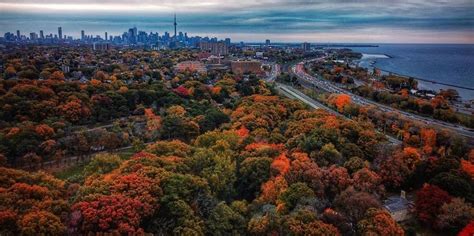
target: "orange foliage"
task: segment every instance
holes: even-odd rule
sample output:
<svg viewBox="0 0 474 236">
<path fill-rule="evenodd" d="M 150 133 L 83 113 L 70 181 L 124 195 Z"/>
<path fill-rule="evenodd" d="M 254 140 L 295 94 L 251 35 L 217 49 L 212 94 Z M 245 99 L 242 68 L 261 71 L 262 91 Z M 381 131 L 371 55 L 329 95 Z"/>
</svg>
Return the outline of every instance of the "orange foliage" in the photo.
<svg viewBox="0 0 474 236">
<path fill-rule="evenodd" d="M 403 97 L 406 98 L 408 98 L 409 94 L 407 89 L 404 89 L 400 90 L 399 94 Z"/>
<path fill-rule="evenodd" d="M 35 132 L 39 135 L 43 137 L 50 137 L 54 135 L 54 129 L 45 124 L 40 124 L 42 125 L 37 125 L 35 128 Z"/>
<path fill-rule="evenodd" d="M 64 80 L 65 78 L 64 73 L 60 71 L 56 71 L 50 75 L 49 79 L 54 80 Z"/>
<path fill-rule="evenodd" d="M 102 82 L 101 81 L 96 79 L 93 79 L 90 81 L 91 85 L 96 86 L 98 86 L 102 84 Z"/>
<path fill-rule="evenodd" d="M 20 128 L 16 127 L 14 127 L 10 129 L 6 136 L 7 137 L 11 137 L 15 135 L 21 131 Z"/>
<path fill-rule="evenodd" d="M 264 202 L 275 202 L 279 195 L 283 192 L 288 188 L 288 185 L 284 177 L 280 176 L 271 179 L 264 183 L 261 187 L 261 193 L 259 199 L 260 200 Z"/>
<path fill-rule="evenodd" d="M 161 117 L 154 114 L 153 110 L 151 108 L 147 108 L 144 112 L 147 119 L 147 129 L 150 131 L 158 130 L 161 126 Z"/>
<path fill-rule="evenodd" d="M 265 149 L 269 149 L 278 150 L 280 151 L 284 149 L 284 145 L 282 144 L 271 144 L 263 142 L 254 142 L 256 143 L 252 143 L 246 146 L 245 149 L 247 151 L 257 151 Z"/>
<path fill-rule="evenodd" d="M 403 149 L 403 157 L 404 161 L 407 165 L 409 169 L 414 169 L 417 163 L 421 160 L 421 156 L 417 149 L 412 147 L 407 147 Z"/>
<path fill-rule="evenodd" d="M 241 128 L 235 131 L 238 136 L 242 138 L 246 138 L 249 134 L 249 130 L 244 126 L 243 125 L 240 127 Z"/>
<path fill-rule="evenodd" d="M 222 87 L 218 86 L 214 87 L 211 88 L 211 93 L 215 95 L 217 95 L 221 93 Z"/>
<path fill-rule="evenodd" d="M 334 94 L 329 97 L 329 103 L 336 106 L 339 112 L 342 112 L 345 106 L 349 105 L 351 102 L 351 98 L 349 95 L 345 94 Z"/>
<path fill-rule="evenodd" d="M 436 132 L 434 129 L 430 129 L 422 128 L 420 132 L 421 137 L 423 142 L 425 146 L 429 146 L 434 147 L 436 144 Z"/>
<path fill-rule="evenodd" d="M 283 153 L 278 156 L 278 157 L 274 159 L 271 165 L 272 170 L 276 170 L 279 175 L 285 175 L 288 171 L 290 168 L 290 160 L 286 157 L 287 156 Z"/>
<path fill-rule="evenodd" d="M 471 161 L 461 160 L 461 169 L 466 173 L 474 180 L 474 165 Z"/>
<path fill-rule="evenodd" d="M 91 115 L 91 110 L 87 107 L 82 105 L 82 101 L 78 99 L 75 99 L 71 101 L 60 107 L 63 114 L 69 121 L 76 122 L 83 118 L 86 118 Z"/>
</svg>

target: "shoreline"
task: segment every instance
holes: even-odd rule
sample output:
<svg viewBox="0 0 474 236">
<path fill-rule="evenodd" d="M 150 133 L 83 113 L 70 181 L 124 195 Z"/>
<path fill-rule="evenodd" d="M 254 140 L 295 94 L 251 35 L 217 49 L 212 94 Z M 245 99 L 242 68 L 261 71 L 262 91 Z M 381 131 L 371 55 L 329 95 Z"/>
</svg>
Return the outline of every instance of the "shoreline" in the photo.
<svg viewBox="0 0 474 236">
<path fill-rule="evenodd" d="M 462 90 L 468 93 L 474 93 L 474 88 L 452 84 L 430 80 L 402 74 L 394 71 L 386 70 L 382 68 L 376 66 L 378 59 L 387 59 L 394 58 L 389 55 L 385 54 L 374 54 L 362 53 L 362 58 L 358 60 L 358 66 L 366 68 L 371 70 L 375 68 L 383 72 L 407 78 L 412 78 L 418 81 L 418 85 L 423 89 L 431 90 L 439 93 L 441 89 L 455 89 L 459 94 L 461 101 L 470 101 L 474 100 L 474 96 L 469 96 L 467 97 L 462 95 L 459 90 Z"/>
</svg>

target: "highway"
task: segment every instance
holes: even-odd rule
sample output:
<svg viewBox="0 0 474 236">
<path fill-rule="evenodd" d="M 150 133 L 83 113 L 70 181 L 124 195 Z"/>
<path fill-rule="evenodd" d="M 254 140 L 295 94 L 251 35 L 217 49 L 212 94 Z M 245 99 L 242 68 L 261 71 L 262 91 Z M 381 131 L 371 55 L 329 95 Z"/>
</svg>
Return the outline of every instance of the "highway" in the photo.
<svg viewBox="0 0 474 236">
<path fill-rule="evenodd" d="M 427 125 L 431 125 L 450 130 L 455 133 L 459 134 L 470 139 L 474 138 L 474 132 L 465 127 L 460 126 L 446 122 L 441 121 L 407 112 L 399 110 L 389 106 L 372 101 L 363 97 L 357 95 L 347 90 L 340 88 L 331 82 L 325 80 L 321 78 L 316 78 L 313 76 L 306 73 L 304 69 L 304 64 L 311 61 L 317 60 L 321 60 L 323 58 L 319 58 L 308 61 L 303 61 L 291 67 L 290 72 L 295 75 L 296 75 L 298 79 L 302 81 L 310 84 L 313 86 L 331 93 L 342 93 L 350 95 L 353 102 L 357 104 L 366 106 L 368 105 L 372 105 L 385 112 L 395 112 L 403 115 L 410 119 L 416 120 L 423 123 Z"/>
<path fill-rule="evenodd" d="M 271 70 L 279 73 L 277 74 L 271 73 L 266 79 L 267 82 L 273 82 L 278 90 L 284 95 L 290 98 L 298 99 L 304 103 L 315 109 L 323 109 L 330 113 L 335 115 L 352 121 L 352 120 L 337 112 L 323 104 L 311 98 L 300 91 L 296 89 L 291 86 L 285 85 L 274 81 L 280 72 L 280 66 L 277 64 L 275 64 L 276 69 Z M 389 135 L 384 134 L 392 145 L 401 145 L 402 143 L 401 141 Z M 379 133 L 381 132 L 376 131 Z"/>
</svg>

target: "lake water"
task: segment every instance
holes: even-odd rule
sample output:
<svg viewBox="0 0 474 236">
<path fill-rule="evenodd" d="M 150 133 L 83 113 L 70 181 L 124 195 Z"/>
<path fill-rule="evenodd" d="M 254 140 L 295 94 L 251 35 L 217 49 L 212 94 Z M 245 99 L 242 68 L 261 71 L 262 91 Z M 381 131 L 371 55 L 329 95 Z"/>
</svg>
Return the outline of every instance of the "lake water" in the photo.
<svg viewBox="0 0 474 236">
<path fill-rule="evenodd" d="M 379 47 L 353 47 L 352 50 L 367 54 L 373 54 L 377 55 L 384 54 L 391 58 L 373 58 L 377 56 L 370 57 L 361 63 L 362 66 L 370 67 L 372 65 L 387 71 L 391 71 L 396 73 L 434 81 L 466 87 L 470 88 L 474 88 L 474 44 L 470 45 L 458 45 L 404 44 L 380 44 Z M 448 88 L 445 85 L 435 84 L 427 82 L 419 81 L 419 87 L 436 91 Z M 474 91 L 466 89 L 454 88 L 458 91 L 461 97 L 465 100 L 474 99 Z"/>
</svg>

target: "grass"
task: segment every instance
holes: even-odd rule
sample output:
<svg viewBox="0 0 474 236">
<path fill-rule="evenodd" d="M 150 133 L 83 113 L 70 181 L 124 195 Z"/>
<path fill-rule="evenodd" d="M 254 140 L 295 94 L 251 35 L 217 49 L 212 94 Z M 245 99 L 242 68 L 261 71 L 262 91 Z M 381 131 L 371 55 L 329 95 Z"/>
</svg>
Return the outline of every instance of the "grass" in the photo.
<svg viewBox="0 0 474 236">
<path fill-rule="evenodd" d="M 67 180 L 71 178 L 71 177 L 78 176 L 82 174 L 84 169 L 87 165 L 87 163 L 82 163 L 80 164 L 71 166 L 59 171 L 53 173 L 54 176 L 62 180 Z M 125 149 L 113 154 L 117 154 L 123 160 L 128 160 L 135 153 L 132 148 L 128 148 L 130 149 Z"/>
<path fill-rule="evenodd" d="M 54 173 L 52 174 L 57 178 L 58 178 L 62 180 L 66 180 L 71 177 L 82 174 L 83 170 L 84 169 L 86 165 L 84 164 L 78 164 L 80 165 L 75 165 Z"/>
</svg>

